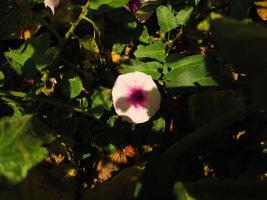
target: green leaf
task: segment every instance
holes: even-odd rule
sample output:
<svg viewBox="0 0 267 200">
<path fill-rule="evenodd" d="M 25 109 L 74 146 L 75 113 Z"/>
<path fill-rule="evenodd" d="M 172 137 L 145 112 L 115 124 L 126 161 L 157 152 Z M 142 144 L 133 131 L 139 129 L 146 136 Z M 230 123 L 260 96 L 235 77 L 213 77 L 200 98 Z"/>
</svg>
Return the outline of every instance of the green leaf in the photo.
<svg viewBox="0 0 267 200">
<path fill-rule="evenodd" d="M 81 50 L 85 57 L 87 58 L 87 57 L 92 60 L 98 60 L 100 56 L 100 54 L 98 46 L 94 38 L 93 38 L 89 36 L 86 36 L 82 38 L 77 39 L 79 40 L 79 45 L 80 43 Z"/>
<path fill-rule="evenodd" d="M 22 117 L 5 117 L 0 120 L 0 174 L 4 176 L 12 183 L 17 183 L 26 177 L 28 170 L 43 160 L 48 154 L 47 148 L 41 147 L 45 141 L 37 136 L 38 134 L 44 138 L 47 134 L 52 132 L 49 128 L 45 126 L 42 122 L 38 120 L 31 115 L 26 115 Z"/>
<path fill-rule="evenodd" d="M 147 44 L 150 42 L 150 38 L 147 27 L 145 25 L 143 28 L 143 31 L 139 38 L 139 41 L 144 43 L 148 43 Z"/>
<path fill-rule="evenodd" d="M 81 92 L 83 88 L 83 84 L 81 78 L 73 72 L 72 71 L 68 71 L 64 74 L 63 79 L 62 86 L 63 92 L 68 98 L 72 99 L 78 96 Z"/>
<path fill-rule="evenodd" d="M 2 87 L 4 85 L 5 77 L 2 71 L 0 71 L 0 87 Z"/>
<path fill-rule="evenodd" d="M 154 80 L 158 80 L 159 79 L 161 75 L 158 70 L 158 69 L 162 68 L 163 65 L 160 63 L 155 61 L 151 62 L 143 62 L 136 60 L 132 59 L 131 60 L 127 60 L 127 61 L 120 65 L 119 71 L 122 75 L 123 74 L 136 71 L 144 72 L 145 73 L 151 75 Z"/>
<path fill-rule="evenodd" d="M 111 96 L 111 90 L 107 88 L 102 87 L 98 87 L 94 92 L 91 97 L 92 103 L 91 107 L 92 107 L 94 111 L 93 114 L 96 118 L 100 118 L 105 110 L 110 110 L 112 105 Z"/>
<path fill-rule="evenodd" d="M 191 14 L 193 10 L 193 7 L 187 7 L 183 9 L 178 12 L 176 16 L 176 22 L 177 24 L 185 26 L 190 18 Z"/>
<path fill-rule="evenodd" d="M 172 69 L 168 72 L 165 77 L 166 79 L 166 86 L 169 87 L 193 87 L 197 85 L 195 84 L 202 86 L 217 86 L 218 84 L 216 80 L 215 81 L 215 76 L 217 76 L 219 72 L 219 66 L 213 63 L 203 56 L 199 55 L 192 55 L 194 56 L 189 56 L 182 58 L 172 61 L 170 61 L 170 57 L 166 59 L 166 65 Z"/>
<path fill-rule="evenodd" d="M 171 7 L 169 7 L 161 5 L 157 8 L 156 12 L 158 20 L 158 23 L 160 27 L 160 31 L 163 33 L 169 32 L 169 31 L 177 27 L 176 19 L 172 11 Z"/>
<path fill-rule="evenodd" d="M 163 42 L 159 41 L 158 41 L 146 46 L 142 45 L 138 45 L 137 49 L 134 54 L 137 58 L 150 58 L 158 60 L 163 62 L 165 58 L 165 44 Z"/>
<path fill-rule="evenodd" d="M 13 110 L 13 116 L 19 117 L 24 115 L 25 112 L 24 112 L 23 108 L 19 106 L 19 105 L 14 102 L 8 102 L 8 104 Z"/>
<path fill-rule="evenodd" d="M 153 121 L 153 123 L 152 130 L 156 132 L 163 132 L 161 133 L 165 132 L 166 124 L 166 122 L 164 118 L 161 117 L 159 118 L 158 119 Z"/>
<path fill-rule="evenodd" d="M 100 8 L 102 6 L 104 6 L 112 8 L 117 8 L 121 7 L 129 2 L 127 1 L 129 0 L 92 0 L 90 6 L 91 9 L 96 10 Z"/>
<path fill-rule="evenodd" d="M 124 49 L 126 45 L 126 44 L 117 43 L 113 45 L 112 50 L 114 52 L 118 54 L 121 54 Z"/>
<path fill-rule="evenodd" d="M 5 55 L 14 71 L 18 74 L 20 75 L 23 73 L 30 73 L 36 68 L 40 70 L 46 66 L 52 63 L 53 61 L 56 57 L 58 53 L 58 49 L 55 47 L 49 48 L 50 43 L 51 43 L 50 39 L 48 35 L 42 35 L 36 38 L 31 38 L 24 43 L 19 49 L 15 50 L 11 50 L 7 52 L 5 52 Z"/>
</svg>

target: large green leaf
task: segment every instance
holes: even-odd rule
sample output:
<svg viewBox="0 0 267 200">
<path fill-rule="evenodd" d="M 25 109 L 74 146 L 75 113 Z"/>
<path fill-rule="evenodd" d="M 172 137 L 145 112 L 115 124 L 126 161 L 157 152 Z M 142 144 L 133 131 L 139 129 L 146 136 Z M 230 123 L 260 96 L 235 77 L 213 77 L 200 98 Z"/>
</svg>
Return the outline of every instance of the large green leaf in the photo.
<svg viewBox="0 0 267 200">
<path fill-rule="evenodd" d="M 166 86 L 169 87 L 193 87 L 197 85 L 204 86 L 217 86 L 218 84 L 215 78 L 218 74 L 219 70 L 219 67 L 213 63 L 203 56 L 199 55 L 194 55 L 170 61 L 170 59 L 166 59 L 166 65 L 172 69 L 168 72 L 165 77 L 166 79 Z"/>
<path fill-rule="evenodd" d="M 158 62 L 154 61 L 145 63 L 137 60 L 132 59 L 120 65 L 119 72 L 122 74 L 137 71 L 143 72 L 152 76 L 152 78 L 156 80 L 160 78 L 161 74 L 159 73 L 158 69 L 162 68 L 162 64 Z"/>
<path fill-rule="evenodd" d="M 49 48 L 49 47 L 51 43 L 50 39 L 48 35 L 41 35 L 41 36 L 27 40 L 19 49 L 15 50 L 11 50 L 7 52 L 5 52 L 5 55 L 14 71 L 16 71 L 16 73 L 20 75 L 23 73 L 27 73 L 31 72 L 36 68 L 40 70 L 53 62 L 56 57 L 58 53 L 58 48 L 54 47 Z"/>
<path fill-rule="evenodd" d="M 159 41 L 158 41 L 146 46 L 142 45 L 138 45 L 137 49 L 134 54 L 137 58 L 150 58 L 158 60 L 163 62 L 165 58 L 165 44 L 163 42 Z"/>
<path fill-rule="evenodd" d="M 180 25 L 184 25 L 185 26 L 190 18 L 191 14 L 193 10 L 193 7 L 191 6 L 189 7 L 187 7 L 179 11 L 176 16 L 176 23 Z"/>
<path fill-rule="evenodd" d="M 156 11 L 158 20 L 158 23 L 160 27 L 160 31 L 163 33 L 169 32 L 169 31 L 173 29 L 177 26 L 176 19 L 171 9 L 171 7 L 169 7 L 161 5 L 161 6 L 158 7 Z"/>
<path fill-rule="evenodd" d="M 51 130 L 38 120 L 31 115 L 27 115 L 22 117 L 8 117 L 0 119 L 0 174 L 7 178 L 11 183 L 16 183 L 20 181 L 26 177 L 28 170 L 43 160 L 47 156 L 48 152 L 46 148 L 42 147 L 44 140 L 48 133 L 51 133 Z"/>
</svg>

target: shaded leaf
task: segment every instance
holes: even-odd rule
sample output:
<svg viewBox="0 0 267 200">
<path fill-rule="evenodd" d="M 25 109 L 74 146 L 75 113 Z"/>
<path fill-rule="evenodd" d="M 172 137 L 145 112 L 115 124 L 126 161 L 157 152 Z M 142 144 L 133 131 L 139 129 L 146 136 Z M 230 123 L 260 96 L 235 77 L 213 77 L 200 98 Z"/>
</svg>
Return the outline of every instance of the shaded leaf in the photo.
<svg viewBox="0 0 267 200">
<path fill-rule="evenodd" d="M 150 38 L 147 27 L 145 25 L 142 32 L 142 33 L 139 38 L 139 41 L 144 43 L 148 43 L 147 44 L 150 42 Z"/>
<path fill-rule="evenodd" d="M 265 45 L 267 42 L 267 29 L 256 25 L 248 24 L 243 23 L 239 21 L 224 17 L 216 18 L 212 17 L 211 24 L 211 30 L 213 31 L 215 38 L 219 45 L 226 60 L 231 63 L 235 65 L 236 69 L 239 73 L 256 73 L 265 67 L 267 60 L 265 53 L 267 50 L 267 46 Z"/>
<path fill-rule="evenodd" d="M 53 132 L 41 122 L 33 117 L 32 115 L 26 115 L 22 117 L 10 117 L 2 118 L 0 122 L 0 174 L 4 176 L 12 183 L 16 183 L 20 181 L 26 177 L 28 170 L 43 160 L 48 154 L 47 148 L 42 147 L 44 140 L 39 138 L 38 135 L 45 137 L 45 135 Z"/>
<path fill-rule="evenodd" d="M 17 4 L 13 1 L 1 1 L 0 4 L 0 11 L 1 15 L 0 26 L 1 27 L 0 32 L 0 39 L 14 39 L 16 38 L 23 39 L 23 31 L 28 30 L 29 30 L 31 34 L 33 34 L 39 29 L 40 25 L 38 18 L 35 13 L 31 10 L 31 6 L 30 3 L 25 3 Z"/>
</svg>

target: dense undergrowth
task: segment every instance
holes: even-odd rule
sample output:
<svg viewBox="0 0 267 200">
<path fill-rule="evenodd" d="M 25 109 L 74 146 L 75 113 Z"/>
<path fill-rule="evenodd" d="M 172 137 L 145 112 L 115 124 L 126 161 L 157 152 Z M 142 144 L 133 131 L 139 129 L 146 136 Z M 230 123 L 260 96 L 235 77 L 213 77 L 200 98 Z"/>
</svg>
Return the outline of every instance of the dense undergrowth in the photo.
<svg viewBox="0 0 267 200">
<path fill-rule="evenodd" d="M 43 0 L 9 0 L 0 2 L 0 185 L 0 200 L 23 199 L 27 200 L 58 199 L 70 200 L 105 199 L 175 199 L 179 200 L 234 199 L 266 199 L 266 158 L 266 101 L 267 27 L 267 1 L 231 0 L 63 0 L 52 10 L 44 4 Z M 117 76 L 137 71 L 143 72 L 152 77 L 156 84 L 161 96 L 160 108 L 146 123 L 131 123 L 118 116 L 112 98 L 112 89 Z"/>
</svg>

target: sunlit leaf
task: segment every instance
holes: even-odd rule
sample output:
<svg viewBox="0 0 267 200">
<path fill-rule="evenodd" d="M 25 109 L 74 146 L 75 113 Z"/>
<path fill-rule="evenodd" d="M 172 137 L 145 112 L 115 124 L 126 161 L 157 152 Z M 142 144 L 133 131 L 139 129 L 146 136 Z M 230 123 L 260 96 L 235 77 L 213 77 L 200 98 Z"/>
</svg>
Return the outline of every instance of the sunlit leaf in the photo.
<svg viewBox="0 0 267 200">
<path fill-rule="evenodd" d="M 51 43 L 50 39 L 48 35 L 42 35 L 36 38 L 31 38 L 26 41 L 20 48 L 16 50 L 12 50 L 5 52 L 5 55 L 9 62 L 13 70 L 19 75 L 23 73 L 29 73 L 36 69 L 40 70 L 47 66 L 51 64 L 56 57 L 58 53 L 58 49 L 57 47 L 53 47 L 49 48 L 49 47 Z"/>
<path fill-rule="evenodd" d="M 146 46 L 142 45 L 138 45 L 137 48 L 137 49 L 134 54 L 137 58 L 150 58 L 158 60 L 163 62 L 165 58 L 165 46 L 166 46 L 163 42 L 159 41 L 158 41 Z"/>
<path fill-rule="evenodd" d="M 188 101 L 189 114 L 193 123 L 196 127 L 199 127 L 209 122 L 218 116 L 222 115 L 226 112 L 230 112 L 231 110 L 244 107 L 244 100 L 237 94 L 232 90 L 224 90 L 218 91 L 214 90 L 210 90 L 208 91 L 207 91 L 190 95 Z"/>
<path fill-rule="evenodd" d="M 120 65 L 119 72 L 122 74 L 137 71 L 143 72 L 152 76 L 152 78 L 156 80 L 160 78 L 161 74 L 159 73 L 159 69 L 162 68 L 162 64 L 158 62 L 155 61 L 151 62 L 146 62 L 146 63 L 136 60 L 133 59 L 129 60 Z"/>
<path fill-rule="evenodd" d="M 28 170 L 43 160 L 47 156 L 48 152 L 46 148 L 42 147 L 44 140 L 38 137 L 39 136 L 43 137 L 47 134 L 53 132 L 41 122 L 30 115 L 27 115 L 22 117 L 8 117 L 0 119 L 0 174 L 4 176 L 12 183 L 16 183 L 20 181 L 26 177 Z"/>
<path fill-rule="evenodd" d="M 156 132 L 164 132 L 166 127 L 166 122 L 164 118 L 161 117 L 153 121 L 153 123 L 152 130 Z"/>
<path fill-rule="evenodd" d="M 171 7 L 163 6 L 159 6 L 157 9 L 157 13 L 158 23 L 160 27 L 160 31 L 163 33 L 169 32 L 169 31 L 173 29 L 177 26 L 176 19 L 172 11 Z"/>
<path fill-rule="evenodd" d="M 180 25 L 184 25 L 185 26 L 190 18 L 192 11 L 193 11 L 193 7 L 187 7 L 183 9 L 178 12 L 176 16 L 176 23 Z"/>
<path fill-rule="evenodd" d="M 0 4 L 0 11 L 1 15 L 0 26 L 1 27 L 0 32 L 0 39 L 14 39 L 16 38 L 23 39 L 23 31 L 28 30 L 31 34 L 32 35 L 37 32 L 40 26 L 40 22 L 38 19 L 37 15 L 31 10 L 31 6 L 29 2 L 25 3 L 17 4 L 13 1 L 1 1 Z"/>
<path fill-rule="evenodd" d="M 69 71 L 65 73 L 63 77 L 62 86 L 63 91 L 66 96 L 72 99 L 73 98 L 77 97 L 81 92 L 83 88 L 83 84 L 81 78 L 76 74 L 72 72 Z"/>
<path fill-rule="evenodd" d="M 198 55 L 192 55 L 194 56 L 190 56 L 171 61 L 167 58 L 166 65 L 172 69 L 168 72 L 165 77 L 166 79 L 166 86 L 169 87 L 193 87 L 198 85 L 201 86 L 217 86 L 218 84 L 216 80 L 216 76 L 218 75 L 219 71 L 219 66 L 211 62 L 206 58 L 204 56 Z"/>
</svg>

